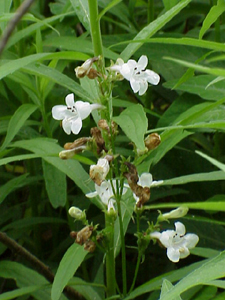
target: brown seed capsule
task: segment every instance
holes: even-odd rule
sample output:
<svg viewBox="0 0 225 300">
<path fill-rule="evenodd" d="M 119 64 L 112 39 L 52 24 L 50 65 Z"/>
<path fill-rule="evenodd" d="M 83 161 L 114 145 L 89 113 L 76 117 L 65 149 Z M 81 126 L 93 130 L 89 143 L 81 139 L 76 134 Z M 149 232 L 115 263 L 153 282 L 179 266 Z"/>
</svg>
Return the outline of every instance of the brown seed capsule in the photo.
<svg viewBox="0 0 225 300">
<path fill-rule="evenodd" d="M 91 240 L 89 240 L 85 242 L 84 245 L 84 249 L 89 252 L 91 253 L 94 252 L 95 248 L 96 248 L 96 244 Z"/>
<path fill-rule="evenodd" d="M 156 148 L 161 142 L 160 134 L 159 136 L 157 133 L 153 133 L 151 134 L 146 137 L 144 143 L 145 141 L 145 146 L 149 149 L 147 150 L 152 150 Z"/>
<path fill-rule="evenodd" d="M 94 228 L 92 227 L 94 226 L 87 226 L 85 227 L 81 230 L 78 232 L 77 233 L 76 239 L 75 242 L 81 245 L 83 245 L 90 237 L 92 233 Z"/>
</svg>

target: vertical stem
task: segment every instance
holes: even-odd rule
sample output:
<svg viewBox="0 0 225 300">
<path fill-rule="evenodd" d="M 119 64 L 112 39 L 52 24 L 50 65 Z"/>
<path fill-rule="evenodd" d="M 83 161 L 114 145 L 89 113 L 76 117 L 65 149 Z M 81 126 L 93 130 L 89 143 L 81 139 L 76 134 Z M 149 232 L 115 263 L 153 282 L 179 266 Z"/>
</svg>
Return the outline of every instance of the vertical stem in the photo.
<svg viewBox="0 0 225 300">
<path fill-rule="evenodd" d="M 114 216 L 110 216 L 110 215 L 106 213 L 105 216 L 105 225 L 107 230 L 108 236 L 108 247 L 106 255 L 106 273 L 107 293 L 107 298 L 116 294 L 116 288 L 115 273 L 115 269 L 114 250 Z"/>
<path fill-rule="evenodd" d="M 118 211 L 119 222 L 120 228 L 121 247 L 122 257 L 122 270 L 123 288 L 123 295 L 125 296 L 127 293 L 127 285 L 126 268 L 126 254 L 125 245 L 124 234 L 123 225 L 121 209 L 120 201 L 121 200 L 117 201 Z"/>
<path fill-rule="evenodd" d="M 99 55 L 103 56 L 103 52 L 101 34 L 100 27 L 100 23 L 98 19 L 98 5 L 97 0 L 88 0 L 89 6 L 90 19 L 90 23 L 93 47 L 94 49 L 94 54 L 95 56 L 99 56 Z"/>
<path fill-rule="evenodd" d="M 154 0 L 148 0 L 148 7 L 147 11 L 148 15 L 148 23 L 151 23 L 154 19 Z"/>
</svg>

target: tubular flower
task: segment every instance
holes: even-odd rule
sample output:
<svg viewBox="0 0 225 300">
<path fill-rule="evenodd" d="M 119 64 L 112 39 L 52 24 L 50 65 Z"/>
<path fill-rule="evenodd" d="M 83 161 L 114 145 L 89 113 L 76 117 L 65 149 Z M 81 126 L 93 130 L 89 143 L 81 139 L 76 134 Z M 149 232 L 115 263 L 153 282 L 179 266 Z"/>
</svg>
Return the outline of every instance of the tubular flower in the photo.
<svg viewBox="0 0 225 300">
<path fill-rule="evenodd" d="M 114 202 L 115 202 L 113 190 L 111 184 L 109 180 L 107 182 L 106 180 L 102 182 L 100 186 L 96 184 L 95 183 L 95 188 L 96 190 L 97 191 L 86 194 L 86 197 L 91 198 L 98 196 L 99 196 L 103 204 L 107 206 L 110 209 Z M 116 180 L 112 180 L 112 183 L 115 190 L 116 188 Z M 124 185 L 122 194 L 125 194 L 127 190 L 127 186 L 126 188 Z"/>
<path fill-rule="evenodd" d="M 173 262 L 178 262 L 180 258 L 181 259 L 186 258 L 190 253 L 189 249 L 193 249 L 199 241 L 199 237 L 195 234 L 185 234 L 186 232 L 185 226 L 180 222 L 176 222 L 175 225 L 175 231 L 173 230 L 168 230 L 161 232 L 163 233 L 158 232 L 154 232 L 150 234 L 150 238 L 155 238 L 159 240 L 163 246 L 167 248 L 167 255 L 169 259 Z"/>
<path fill-rule="evenodd" d="M 134 60 L 130 60 L 129 59 L 127 63 L 124 63 L 122 59 L 118 59 L 115 65 L 113 65 L 110 69 L 119 73 L 127 80 L 131 82 L 130 83 L 131 87 L 134 92 L 135 93 L 139 92 L 139 95 L 143 95 L 146 91 L 148 87 L 148 83 L 153 84 L 151 85 L 156 85 L 158 84 L 160 80 L 160 76 L 152 70 L 146 69 L 147 63 L 148 65 L 148 60 L 147 56 L 143 55 L 142 55 L 137 62 Z"/>
<path fill-rule="evenodd" d="M 68 134 L 72 133 L 77 134 L 79 133 L 82 127 L 82 120 L 86 119 L 94 109 L 98 109 L 103 107 L 99 104 L 91 104 L 87 102 L 79 101 L 74 102 L 74 93 L 73 95 L 72 93 L 67 95 L 65 101 L 67 106 L 63 105 L 57 105 L 52 108 L 52 115 L 54 119 L 58 120 L 62 120 L 62 126 L 65 132 Z"/>
</svg>

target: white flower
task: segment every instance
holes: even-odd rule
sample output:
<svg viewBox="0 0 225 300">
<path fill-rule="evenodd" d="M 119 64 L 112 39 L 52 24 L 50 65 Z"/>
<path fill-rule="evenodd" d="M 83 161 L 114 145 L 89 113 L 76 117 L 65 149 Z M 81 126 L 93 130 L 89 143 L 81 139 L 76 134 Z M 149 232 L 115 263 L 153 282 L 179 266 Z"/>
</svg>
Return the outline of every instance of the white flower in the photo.
<svg viewBox="0 0 225 300">
<path fill-rule="evenodd" d="M 128 60 L 128 62 L 124 63 L 122 59 L 117 59 L 116 63 L 114 66 L 110 67 L 110 69 L 120 73 L 126 80 L 130 81 L 131 88 L 133 89 L 134 93 L 140 92 L 139 93 L 139 95 L 143 95 L 146 91 L 148 87 L 148 83 L 153 84 L 151 85 L 156 85 L 159 83 L 160 79 L 159 75 L 153 71 L 148 69 L 146 69 L 147 63 L 148 65 L 148 60 L 147 56 L 143 55 L 142 55 L 137 62 L 134 60 Z"/>
<path fill-rule="evenodd" d="M 143 188 L 145 187 L 149 187 L 149 188 L 159 185 L 163 183 L 163 180 L 157 181 L 153 181 L 152 178 L 152 174 L 148 173 L 142 173 L 138 180 L 137 184 L 143 187 Z M 139 200 L 139 196 L 138 198 L 133 192 L 133 196 L 136 201 L 137 204 Z"/>
<path fill-rule="evenodd" d="M 72 206 L 68 211 L 69 215 L 74 218 L 78 220 L 85 220 L 86 218 L 86 216 L 85 211 L 83 211 L 76 207 Z"/>
<path fill-rule="evenodd" d="M 167 213 L 161 214 L 159 215 L 158 220 L 161 221 L 167 220 L 170 219 L 180 218 L 184 216 L 188 213 L 188 207 L 179 207 Z"/>
<path fill-rule="evenodd" d="M 108 160 L 105 158 L 102 158 L 98 159 L 97 165 L 91 165 L 90 168 L 89 175 L 90 173 L 90 178 L 98 185 L 100 185 L 105 179 L 110 169 Z"/>
<path fill-rule="evenodd" d="M 178 259 L 186 258 L 190 253 L 189 249 L 191 249 L 195 247 L 199 240 L 199 237 L 195 234 L 187 234 L 185 235 L 186 230 L 184 225 L 180 222 L 176 222 L 175 225 L 176 230 L 168 230 L 161 232 L 163 233 L 158 232 L 154 232 L 149 235 L 153 238 L 155 238 L 160 240 L 161 244 L 167 248 L 167 255 L 169 259 L 173 262 L 177 262 L 180 260 Z"/>
<path fill-rule="evenodd" d="M 82 127 L 82 120 L 83 120 L 89 116 L 93 109 L 103 108 L 100 104 L 91 104 L 87 102 L 79 101 L 74 102 L 74 94 L 70 93 L 72 94 L 67 95 L 65 101 L 67 106 L 63 105 L 57 105 L 52 108 L 52 115 L 54 119 L 58 120 L 62 120 L 62 126 L 64 130 L 67 134 L 71 134 L 71 130 L 75 135 L 79 133 Z"/>
<path fill-rule="evenodd" d="M 97 191 L 86 194 L 86 197 L 91 198 L 98 196 L 99 196 L 103 204 L 107 206 L 108 207 L 112 205 L 115 202 L 113 190 L 111 184 L 109 180 L 107 182 L 106 180 L 102 182 L 100 186 L 96 184 L 95 183 L 95 188 L 96 190 Z M 113 183 L 114 190 L 116 190 L 116 180 L 112 180 L 112 185 Z M 123 194 L 125 194 L 127 190 L 127 187 L 123 187 L 122 195 Z"/>
</svg>

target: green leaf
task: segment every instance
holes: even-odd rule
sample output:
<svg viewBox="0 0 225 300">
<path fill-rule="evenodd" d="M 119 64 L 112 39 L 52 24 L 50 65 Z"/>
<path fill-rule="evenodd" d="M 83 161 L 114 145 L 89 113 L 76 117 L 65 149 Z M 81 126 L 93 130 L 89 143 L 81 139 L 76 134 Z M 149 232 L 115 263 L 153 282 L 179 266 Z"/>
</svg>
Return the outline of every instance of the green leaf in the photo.
<svg viewBox="0 0 225 300">
<path fill-rule="evenodd" d="M 17 297 L 24 296 L 22 295 L 32 294 L 32 292 L 34 292 L 38 290 L 44 289 L 47 286 L 39 285 L 40 286 L 34 285 L 36 286 L 32 286 L 20 288 L 13 291 L 7 292 L 4 293 L 0 295 L 0 300 L 6 300 L 15 299 Z"/>
<path fill-rule="evenodd" d="M 225 172 L 225 164 L 222 163 L 213 158 L 212 158 L 205 154 L 199 151 L 195 151 L 196 153 L 204 158 L 214 165 L 216 166 L 224 172 Z"/>
<path fill-rule="evenodd" d="M 51 139 L 45 138 L 37 138 L 35 139 L 27 140 L 23 140 L 13 143 L 13 147 L 17 147 L 22 148 L 35 153 L 37 155 L 44 158 L 44 160 L 56 167 L 59 170 L 64 173 L 75 182 L 78 187 L 80 187 L 83 192 L 86 193 L 93 191 L 93 182 L 91 182 L 88 173 L 84 169 L 79 162 L 74 159 L 63 160 L 58 157 L 58 153 L 63 150 L 60 146 L 56 144 L 56 141 Z"/>
<path fill-rule="evenodd" d="M 25 70 L 32 74 L 42 77 L 48 78 L 50 80 L 60 85 L 65 87 L 75 94 L 83 99 L 84 101 L 93 102 L 93 101 L 89 94 L 76 82 L 69 77 L 56 70 L 41 64 L 39 65 L 31 65 L 26 67 Z"/>
<path fill-rule="evenodd" d="M 211 201 L 201 202 L 186 202 L 182 203 L 183 206 L 187 207 L 190 209 L 204 210 L 213 211 L 225 211 L 225 202 L 217 200 L 218 201 L 209 202 Z M 151 205 L 147 206 L 147 204 L 144 208 L 149 210 L 150 209 L 155 209 L 172 208 L 176 208 L 182 205 L 181 204 L 181 203 L 162 203 L 164 204 Z"/>
<path fill-rule="evenodd" d="M 169 281 L 166 279 L 164 279 L 162 285 L 161 291 L 160 298 L 159 300 L 161 300 L 163 296 L 165 296 L 166 295 L 168 291 L 170 291 L 173 286 L 173 284 Z M 180 296 L 178 294 L 177 296 L 172 299 L 174 300 L 182 300 Z"/>
<path fill-rule="evenodd" d="M 203 22 L 203 24 L 199 33 L 199 39 L 203 39 L 202 38 L 205 33 L 211 26 L 219 17 L 225 10 L 225 4 L 222 0 L 221 2 L 218 2 L 217 5 L 213 6 L 210 10 L 205 19 Z"/>
<path fill-rule="evenodd" d="M 80 278 L 76 277 L 73 277 L 69 282 L 69 286 L 71 286 L 82 295 L 83 295 L 86 300 L 94 300 L 92 299 L 98 300 L 102 300 L 103 298 L 102 299 L 96 291 L 95 292 L 95 287 L 93 283 L 87 282 L 86 282 Z M 106 287 L 102 286 L 102 290 L 103 289 Z M 93 284 L 93 287 L 90 285 Z"/>
<path fill-rule="evenodd" d="M 10 120 L 7 131 L 7 134 L 5 139 L 0 149 L 1 149 L 1 151 L 5 149 L 13 139 L 18 132 L 32 113 L 37 109 L 37 106 L 33 104 L 23 104 L 18 108 Z"/>
<path fill-rule="evenodd" d="M 51 164 L 50 164 L 43 159 L 42 160 L 43 174 L 44 176 L 45 184 L 48 196 L 51 203 L 54 208 L 58 208 L 60 206 L 65 206 L 67 198 L 67 190 L 66 175 L 60 171 Z"/>
<path fill-rule="evenodd" d="M 126 135 L 136 146 L 139 150 L 144 150 L 145 148 L 144 140 L 144 136 L 147 130 L 148 122 L 143 108 L 140 104 L 137 104 L 130 106 L 123 111 L 118 117 L 114 117 L 113 119 L 122 129 Z"/>
<path fill-rule="evenodd" d="M 133 197 L 132 193 L 129 189 L 123 197 L 123 199 L 121 202 L 121 219 L 122 217 L 124 235 L 125 235 L 130 221 L 132 217 L 134 208 L 135 206 L 135 201 Z M 120 231 L 119 218 L 117 218 L 115 222 L 114 229 L 114 256 L 116 257 L 119 253 L 121 246 L 121 240 Z"/>
<path fill-rule="evenodd" d="M 88 1 L 86 0 L 70 0 L 71 3 L 74 9 L 76 14 L 80 21 L 82 23 L 86 30 L 90 32 L 90 23 L 89 10 Z"/>
<path fill-rule="evenodd" d="M 189 93 L 198 95 L 202 98 L 206 100 L 212 100 L 214 101 L 219 100 L 223 98 L 225 94 L 225 89 L 224 82 L 222 81 L 217 82 L 213 84 L 209 85 L 215 78 L 215 76 L 211 75 L 198 75 L 200 76 L 195 76 L 189 79 L 185 82 L 180 85 L 175 89 L 179 90 L 189 92 Z M 168 88 L 173 88 L 173 87 L 177 82 L 177 80 L 174 80 L 167 82 L 163 85 Z"/>
<path fill-rule="evenodd" d="M 42 276 L 35 271 L 28 268 L 19 263 L 15 262 L 7 261 L 1 261 L 0 264 L 0 277 L 12 279 L 16 281 L 17 286 L 21 288 L 24 287 L 40 286 L 40 289 L 37 291 L 31 292 L 31 294 L 35 299 L 42 300 L 49 300 L 50 298 L 50 285 L 48 281 Z M 65 299 L 65 297 L 62 298 Z"/>
<path fill-rule="evenodd" d="M 8 157 L 0 159 L 0 166 L 3 165 L 16 161 L 18 161 L 30 159 L 42 157 L 41 156 L 40 154 L 25 154 L 23 155 L 17 155 L 10 157 Z"/>
<path fill-rule="evenodd" d="M 100 14 L 99 12 L 98 19 L 100 20 L 105 13 L 113 7 L 122 1 L 123 0 L 112 0 L 101 12 Z"/>
<path fill-rule="evenodd" d="M 163 0 L 163 3 L 166 10 L 168 10 L 175 6 L 179 1 L 180 0 Z"/>
<path fill-rule="evenodd" d="M 169 300 L 173 299 L 178 295 L 191 288 L 192 287 L 203 284 L 207 284 L 210 281 L 215 279 L 220 278 L 225 276 L 225 251 L 224 251 L 219 254 L 219 255 L 212 259 L 211 259 L 204 264 L 200 267 L 189 274 L 168 291 L 160 300 Z"/>
<path fill-rule="evenodd" d="M 192 1 L 190 0 L 181 0 L 179 3 L 164 14 L 155 20 L 145 27 L 137 34 L 133 40 L 133 41 L 150 38 L 152 36 L 171 20 L 174 17 L 185 7 Z M 127 46 L 122 52 L 121 54 L 121 58 L 125 61 L 126 61 L 142 46 L 143 42 L 140 42 L 136 43 L 132 43 Z"/>
<path fill-rule="evenodd" d="M 188 175 L 182 176 L 176 178 L 168 179 L 163 181 L 162 185 L 176 185 L 185 184 L 191 182 L 211 181 L 225 180 L 225 172 L 221 171 L 215 171 L 213 172 L 201 173 Z"/>
<path fill-rule="evenodd" d="M 1 186 L 0 187 L 0 203 L 2 203 L 7 196 L 13 191 L 19 187 L 21 187 L 21 183 L 23 183 L 26 178 L 28 175 L 29 174 L 24 174 L 20 176 L 12 179 L 8 181 L 8 182 Z"/>
<path fill-rule="evenodd" d="M 83 246 L 77 245 L 79 244 L 74 243 L 66 252 L 63 257 L 60 263 L 57 271 L 55 277 L 52 287 L 51 295 L 51 299 L 54 300 L 58 300 L 64 288 L 72 277 L 80 265 L 83 261 L 88 252 L 84 250 Z"/>
</svg>

